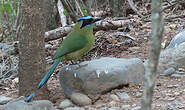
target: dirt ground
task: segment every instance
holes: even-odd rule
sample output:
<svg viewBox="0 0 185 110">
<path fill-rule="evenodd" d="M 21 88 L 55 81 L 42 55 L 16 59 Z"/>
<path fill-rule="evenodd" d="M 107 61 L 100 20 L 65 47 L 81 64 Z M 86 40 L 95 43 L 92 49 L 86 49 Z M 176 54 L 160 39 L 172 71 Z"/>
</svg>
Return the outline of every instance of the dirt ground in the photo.
<svg viewBox="0 0 185 110">
<path fill-rule="evenodd" d="M 79 61 L 88 60 L 101 57 L 108 57 L 127 58 L 131 58 L 136 57 L 142 59 L 143 61 L 147 58 L 147 54 L 149 39 L 151 33 L 150 22 L 146 22 L 141 19 L 137 16 L 133 16 L 130 21 L 132 25 L 128 25 L 128 27 L 123 27 L 123 29 L 115 30 L 103 31 L 99 31 L 95 33 L 96 37 L 96 42 L 93 49 Z M 158 76 L 156 81 L 156 85 L 154 90 L 153 101 L 153 105 L 152 103 L 153 110 L 185 110 L 185 77 L 174 78 L 169 76 Z M 109 107 L 112 106 L 116 106 L 120 107 L 124 105 L 129 105 L 133 108 L 139 106 L 140 106 L 140 102 L 141 98 L 140 94 L 142 93 L 143 84 L 135 85 L 134 84 L 127 87 L 125 87 L 113 90 L 110 92 L 102 95 L 101 98 L 92 105 L 90 107 L 98 109 L 103 106 Z M 165 21 L 165 30 L 163 36 L 163 43 L 167 46 L 172 38 L 178 33 L 185 29 L 185 19 L 176 18 L 169 21 Z M 61 87 L 60 86 L 58 78 L 57 80 L 57 76 L 58 70 L 52 77 L 48 85 L 49 90 L 51 91 L 50 96 L 50 100 L 57 105 L 66 98 Z M 18 79 L 17 78 L 10 80 L 5 80 L 0 83 L 0 96 L 8 96 L 14 98 L 18 98 Z M 49 63 L 49 59 L 51 59 L 54 52 L 58 47 L 60 43 L 61 39 L 53 41 L 46 42 L 47 44 L 51 44 L 52 46 L 46 50 L 47 60 Z M 125 92 L 131 97 L 127 100 L 123 101 L 114 101 L 117 103 L 113 103 L 110 95 L 115 93 L 119 91 L 120 92 Z M 119 32 L 125 32 L 129 35 L 119 35 L 118 31 Z M 64 62 L 59 66 L 65 65 L 70 62 Z M 134 39 L 129 38 L 129 36 L 133 37 Z M 113 36 L 112 33 L 116 33 Z"/>
</svg>

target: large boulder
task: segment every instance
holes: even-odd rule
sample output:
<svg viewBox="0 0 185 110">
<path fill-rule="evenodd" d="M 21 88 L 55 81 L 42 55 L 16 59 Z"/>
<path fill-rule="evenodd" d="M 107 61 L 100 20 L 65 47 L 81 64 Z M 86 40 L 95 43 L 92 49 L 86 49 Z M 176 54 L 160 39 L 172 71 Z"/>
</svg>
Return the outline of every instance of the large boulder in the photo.
<svg viewBox="0 0 185 110">
<path fill-rule="evenodd" d="M 78 93 L 82 93 L 86 94 L 92 98 L 96 98 L 97 94 L 101 94 L 106 92 L 121 85 L 126 85 L 130 83 L 141 83 L 143 78 L 144 71 L 144 67 L 143 63 L 140 59 L 136 58 L 129 59 L 117 58 L 112 58 L 104 57 L 106 58 L 95 59 L 90 61 L 86 61 L 76 65 L 72 65 L 63 67 L 60 71 L 60 75 L 59 79 L 61 85 L 64 89 L 65 94 L 69 97 L 74 96 L 73 94 L 77 92 Z"/>
<path fill-rule="evenodd" d="M 158 68 L 158 72 L 167 74 L 169 73 L 165 71 L 172 70 L 172 67 L 175 71 L 176 70 L 179 68 L 185 68 L 185 42 L 184 42 L 180 44 L 175 46 L 174 48 L 169 48 L 162 51 L 161 52 L 159 62 Z"/>
<path fill-rule="evenodd" d="M 172 39 L 170 43 L 167 47 L 167 49 L 172 48 L 173 48 L 184 42 L 185 42 L 185 30 L 183 31 L 178 34 Z"/>
</svg>

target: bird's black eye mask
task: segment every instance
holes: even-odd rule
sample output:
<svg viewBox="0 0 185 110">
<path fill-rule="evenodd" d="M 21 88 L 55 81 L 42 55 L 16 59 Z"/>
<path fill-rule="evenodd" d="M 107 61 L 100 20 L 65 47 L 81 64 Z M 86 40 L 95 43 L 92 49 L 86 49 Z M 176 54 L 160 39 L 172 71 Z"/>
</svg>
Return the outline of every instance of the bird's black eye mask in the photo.
<svg viewBox="0 0 185 110">
<path fill-rule="evenodd" d="M 82 28 L 89 25 L 93 23 L 93 21 L 92 23 L 93 19 L 84 19 L 80 27 L 81 30 Z"/>
</svg>

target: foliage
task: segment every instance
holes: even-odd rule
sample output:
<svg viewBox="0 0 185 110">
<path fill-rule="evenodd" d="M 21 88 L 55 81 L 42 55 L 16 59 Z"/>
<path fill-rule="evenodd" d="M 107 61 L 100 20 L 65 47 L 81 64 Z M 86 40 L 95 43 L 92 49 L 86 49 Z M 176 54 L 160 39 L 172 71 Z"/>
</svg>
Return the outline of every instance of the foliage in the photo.
<svg viewBox="0 0 185 110">
<path fill-rule="evenodd" d="M 6 38 L 8 38 L 8 40 L 12 40 L 14 39 L 13 34 L 13 32 L 11 31 L 16 30 L 12 28 L 14 28 L 15 21 L 16 19 L 16 15 L 18 7 L 19 0 L 1 0 L 0 5 L 0 42 L 2 41 Z"/>
</svg>

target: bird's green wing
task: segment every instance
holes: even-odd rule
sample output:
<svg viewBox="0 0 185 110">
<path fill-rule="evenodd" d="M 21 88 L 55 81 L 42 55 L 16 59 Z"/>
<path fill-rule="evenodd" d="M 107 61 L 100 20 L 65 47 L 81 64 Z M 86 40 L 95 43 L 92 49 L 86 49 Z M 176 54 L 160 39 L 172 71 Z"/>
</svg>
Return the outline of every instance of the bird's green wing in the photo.
<svg viewBox="0 0 185 110">
<path fill-rule="evenodd" d="M 56 59 L 68 54 L 79 50 L 85 47 L 88 42 L 89 41 L 85 38 L 87 37 L 76 35 L 73 34 L 73 36 L 70 36 L 66 37 L 62 43 L 62 44 L 57 50 L 55 54 L 54 59 Z"/>
</svg>

